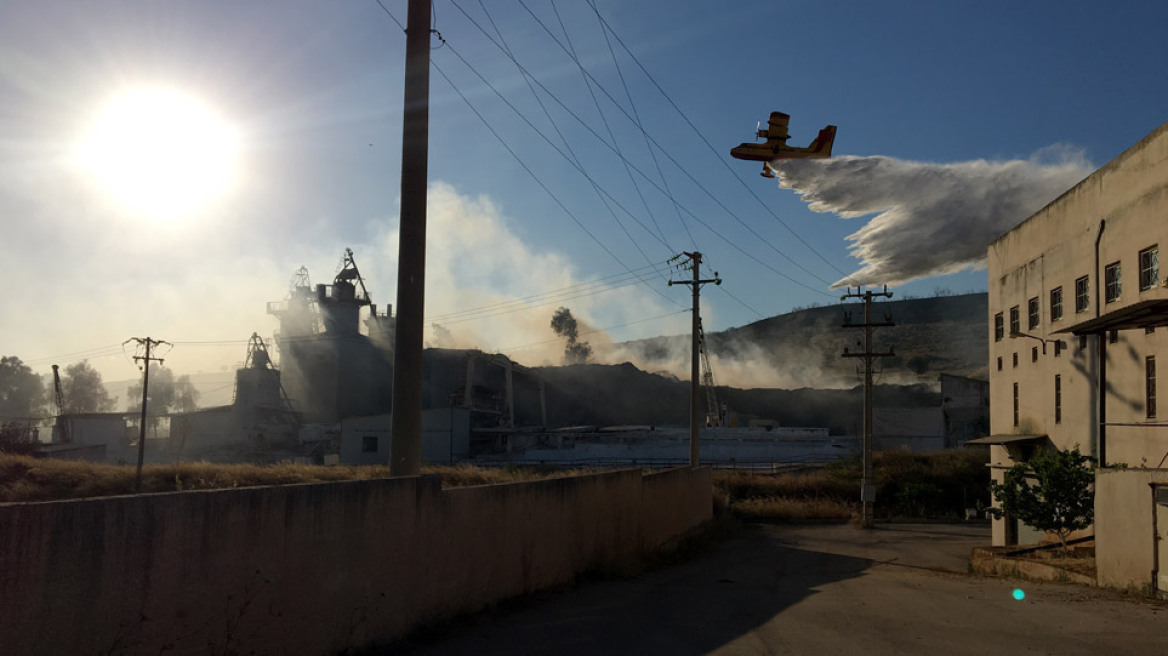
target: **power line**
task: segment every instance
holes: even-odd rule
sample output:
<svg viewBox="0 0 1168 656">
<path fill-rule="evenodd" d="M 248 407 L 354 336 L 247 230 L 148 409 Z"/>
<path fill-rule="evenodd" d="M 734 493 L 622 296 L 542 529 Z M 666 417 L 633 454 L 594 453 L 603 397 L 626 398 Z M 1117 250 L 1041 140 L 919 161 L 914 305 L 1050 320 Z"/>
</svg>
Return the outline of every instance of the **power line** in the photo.
<svg viewBox="0 0 1168 656">
<path fill-rule="evenodd" d="M 673 164 L 680 171 L 716 204 L 762 243 L 793 265 L 825 285 L 832 284 L 808 269 L 772 244 L 729 208 L 687 170 L 646 131 L 642 130 L 642 134 L 668 158 Z M 574 119 L 600 142 L 662 194 L 671 197 L 668 193 L 634 164 L 630 162 L 569 107 L 545 86 L 532 76 L 536 84 L 570 116 Z M 557 147 L 516 108 L 504 98 L 505 103 L 540 136 L 571 163 L 570 159 Z M 585 69 L 585 73 L 619 110 L 632 122 L 637 123 L 612 95 Z M 747 253 L 699 218 L 686 207 L 686 213 L 738 250 L 757 262 L 762 262 Z M 550 36 L 554 42 L 570 56 L 570 52 L 541 20 L 520 0 L 521 4 Z M 831 294 L 804 284 L 768 265 L 763 266 L 792 282 L 817 293 L 834 298 Z M 482 31 L 489 41 L 511 58 L 522 70 L 527 71 L 512 57 L 480 26 L 467 16 L 468 20 Z M 621 205 L 617 203 L 619 207 L 651 234 L 647 227 Z M 475 73 L 502 98 L 501 94 L 474 69 L 468 65 Z M 577 167 L 581 174 L 591 179 L 585 171 Z"/>
<path fill-rule="evenodd" d="M 467 105 L 476 116 L 517 162 L 558 206 L 595 242 L 613 259 L 631 273 L 634 271 L 618 257 L 591 232 L 584 224 L 543 181 L 535 173 L 523 160 L 504 138 L 494 129 L 482 114 L 441 68 L 436 62 L 432 64 L 435 69 Z M 663 294 L 647 281 L 641 279 L 642 283 L 646 285 L 657 294 L 671 303 L 676 305 L 676 301 Z M 458 52 L 454 47 L 448 48 L 473 71 L 474 70 Z M 485 84 L 486 82 L 498 96 L 498 91 L 484 79 Z"/>
<path fill-rule="evenodd" d="M 847 274 L 834 265 L 806 241 L 771 209 L 730 167 L 723 156 L 713 146 L 680 108 L 672 99 L 619 36 L 604 19 L 594 5 L 592 6 L 603 26 L 609 31 L 629 56 L 637 65 L 674 109 L 723 165 L 733 176 L 772 216 L 777 221 L 814 254 L 826 264 L 841 275 Z"/>
<path fill-rule="evenodd" d="M 577 168 L 583 169 L 582 163 L 534 88 L 529 75 L 518 63 L 500 30 L 490 14 L 482 0 L 479 1 L 480 6 L 498 36 L 503 50 L 516 65 L 528 88 L 567 150 Z M 597 184 L 592 178 L 588 178 L 594 191 L 605 208 L 629 240 L 646 261 L 652 261 L 638 242 L 634 239 L 616 213 L 604 198 Z M 453 2 L 455 6 L 469 20 L 486 33 L 457 2 Z"/>
</svg>

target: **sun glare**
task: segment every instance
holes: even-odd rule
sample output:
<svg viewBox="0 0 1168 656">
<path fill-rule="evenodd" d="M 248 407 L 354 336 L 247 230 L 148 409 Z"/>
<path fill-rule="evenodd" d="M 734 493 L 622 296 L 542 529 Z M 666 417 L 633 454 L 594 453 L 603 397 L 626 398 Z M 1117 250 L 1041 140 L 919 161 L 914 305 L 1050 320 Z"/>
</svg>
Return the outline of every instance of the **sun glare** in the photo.
<svg viewBox="0 0 1168 656">
<path fill-rule="evenodd" d="M 196 212 L 222 196 L 234 183 L 238 143 L 235 131 L 208 106 L 195 97 L 168 89 L 151 88 L 122 92 L 100 109 L 80 145 L 79 162 L 100 187 L 126 208 L 153 218 L 177 218 Z"/>
</svg>

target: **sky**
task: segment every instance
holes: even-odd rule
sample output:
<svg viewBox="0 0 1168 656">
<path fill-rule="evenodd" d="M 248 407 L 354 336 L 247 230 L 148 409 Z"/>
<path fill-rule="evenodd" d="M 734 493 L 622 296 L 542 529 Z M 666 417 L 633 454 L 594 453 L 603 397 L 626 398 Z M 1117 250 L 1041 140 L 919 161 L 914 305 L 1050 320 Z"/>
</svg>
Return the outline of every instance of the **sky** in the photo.
<svg viewBox="0 0 1168 656">
<path fill-rule="evenodd" d="M 529 365 L 558 363 L 563 346 L 549 327 L 556 307 L 569 307 L 603 362 L 613 342 L 688 331 L 689 289 L 666 281 L 691 275 L 666 263 L 681 251 L 701 251 L 704 277 L 716 271 L 724 284 L 703 289 L 702 316 L 707 331 L 721 330 L 810 305 L 835 303 L 848 284 L 888 285 L 897 296 L 985 291 L 984 248 L 995 238 L 1168 120 L 1168 6 L 1161 3 L 776 1 L 713 3 L 517 0 L 435 0 L 431 57 L 427 344 L 502 351 Z M 40 373 L 86 358 L 110 381 L 136 377 L 131 336 L 167 340 L 166 359 L 178 374 L 223 371 L 243 361 L 251 333 L 270 337 L 278 325 L 265 306 L 284 297 L 295 269 L 306 266 L 314 283 L 330 283 L 346 247 L 352 248 L 373 300 L 382 308 L 395 301 L 406 0 L 91 2 L 9 0 L 0 5 L 0 304 L 0 354 L 18 356 Z M 832 160 L 781 164 L 779 180 L 759 177 L 760 165 L 728 157 L 775 109 L 790 114 L 791 145 L 806 145 L 827 123 L 839 126 Z"/>
</svg>

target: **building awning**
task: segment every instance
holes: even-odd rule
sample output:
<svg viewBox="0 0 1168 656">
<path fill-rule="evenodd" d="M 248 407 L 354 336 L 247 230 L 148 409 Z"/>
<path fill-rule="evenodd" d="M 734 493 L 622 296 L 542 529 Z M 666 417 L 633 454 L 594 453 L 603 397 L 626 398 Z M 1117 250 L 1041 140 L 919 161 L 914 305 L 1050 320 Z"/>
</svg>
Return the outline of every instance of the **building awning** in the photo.
<svg viewBox="0 0 1168 656">
<path fill-rule="evenodd" d="M 964 445 L 1001 445 L 1021 443 L 1046 439 L 1048 435 L 1042 434 L 999 434 L 965 441 Z"/>
<path fill-rule="evenodd" d="M 1122 330 L 1168 326 L 1168 299 L 1143 301 L 1117 309 L 1092 319 L 1055 331 L 1055 333 L 1071 333 L 1077 336 L 1083 335 L 1100 334 L 1113 330 Z"/>
</svg>

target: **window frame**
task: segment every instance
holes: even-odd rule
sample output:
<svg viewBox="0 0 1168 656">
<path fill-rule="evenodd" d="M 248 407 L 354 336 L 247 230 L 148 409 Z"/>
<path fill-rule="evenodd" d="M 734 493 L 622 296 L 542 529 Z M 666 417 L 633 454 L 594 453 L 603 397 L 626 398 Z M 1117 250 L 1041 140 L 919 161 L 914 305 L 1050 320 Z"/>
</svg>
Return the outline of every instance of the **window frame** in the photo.
<svg viewBox="0 0 1168 656">
<path fill-rule="evenodd" d="M 1139 270 L 1139 287 L 1140 291 L 1145 291 L 1153 288 L 1159 284 L 1158 257 L 1158 243 L 1140 251 L 1138 256 Z"/>
<path fill-rule="evenodd" d="M 1020 307 L 1016 305 L 1010 308 L 1009 313 L 1009 333 L 1011 335 L 1020 333 Z"/>
<path fill-rule="evenodd" d="M 1028 299 L 1028 330 L 1033 330 L 1039 327 L 1041 318 L 1040 317 L 1041 314 L 1040 301 L 1038 296 Z"/>
<path fill-rule="evenodd" d="M 1003 340 L 1004 336 L 1004 313 L 1000 312 L 994 316 L 994 341 L 999 342 Z"/>
<path fill-rule="evenodd" d="M 1075 310 L 1076 314 L 1087 312 L 1090 308 L 1090 285 L 1089 276 L 1081 276 L 1075 280 Z"/>
<path fill-rule="evenodd" d="M 1051 323 L 1061 320 L 1063 316 L 1063 298 L 1062 287 L 1058 286 L 1051 290 L 1049 296 L 1050 305 L 1049 310 Z"/>
<path fill-rule="evenodd" d="M 1105 303 L 1109 304 L 1120 300 L 1122 296 L 1122 275 L 1121 262 L 1117 261 L 1109 264 L 1104 267 L 1104 293 Z"/>
</svg>

